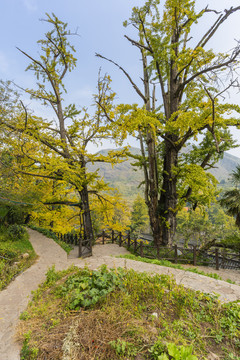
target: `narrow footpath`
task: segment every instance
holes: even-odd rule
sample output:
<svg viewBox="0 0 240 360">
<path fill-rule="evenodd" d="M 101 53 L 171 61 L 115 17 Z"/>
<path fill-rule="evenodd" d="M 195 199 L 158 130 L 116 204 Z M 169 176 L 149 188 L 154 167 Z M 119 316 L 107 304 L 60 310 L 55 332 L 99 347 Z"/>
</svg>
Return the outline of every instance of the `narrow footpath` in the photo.
<svg viewBox="0 0 240 360">
<path fill-rule="evenodd" d="M 52 240 L 33 230 L 29 230 L 30 239 L 35 251 L 39 256 L 37 262 L 19 276 L 4 290 L 0 292 L 0 360 L 20 360 L 20 348 L 15 338 L 15 334 L 16 328 L 20 314 L 26 309 L 28 303 L 31 298 L 31 292 L 37 289 L 38 285 L 44 280 L 47 269 L 54 264 L 57 270 L 62 270 L 73 264 L 79 267 L 83 267 L 87 265 L 92 269 L 96 269 L 103 264 L 105 264 L 110 267 L 120 267 L 131 268 L 137 271 L 171 275 L 175 278 L 176 282 L 194 290 L 219 295 L 219 300 L 223 302 L 240 301 L 240 286 L 231 284 L 225 282 L 182 270 L 175 269 L 126 259 L 114 258 L 114 256 L 129 253 L 126 249 L 115 244 L 101 245 L 94 246 L 93 251 L 93 257 L 85 259 L 76 259 L 72 253 L 68 258 L 64 250 Z"/>
</svg>

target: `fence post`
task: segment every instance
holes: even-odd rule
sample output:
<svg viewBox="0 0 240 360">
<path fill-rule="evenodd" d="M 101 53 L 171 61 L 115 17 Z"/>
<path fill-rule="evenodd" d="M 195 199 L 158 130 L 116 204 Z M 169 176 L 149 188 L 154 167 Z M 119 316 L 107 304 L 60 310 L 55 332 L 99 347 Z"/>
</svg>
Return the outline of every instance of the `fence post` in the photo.
<svg viewBox="0 0 240 360">
<path fill-rule="evenodd" d="M 102 242 L 104 246 L 105 243 L 105 231 L 103 229 L 102 236 Z"/>
<path fill-rule="evenodd" d="M 219 270 L 219 250 L 217 247 L 215 250 L 215 254 L 216 266 L 216 270 Z"/>
<path fill-rule="evenodd" d="M 113 244 L 115 239 L 114 238 L 114 230 L 112 230 L 112 244 Z"/>
<path fill-rule="evenodd" d="M 197 264 L 197 254 L 196 245 L 194 245 L 193 248 L 193 265 L 196 266 Z"/>
<path fill-rule="evenodd" d="M 130 239 L 131 241 L 130 236 L 130 231 L 128 231 L 127 240 L 127 249 L 131 248 L 130 247 Z"/>
<path fill-rule="evenodd" d="M 122 234 L 123 233 L 119 232 L 119 245 L 121 248 L 122 244 Z"/>
<path fill-rule="evenodd" d="M 141 240 L 140 245 L 140 256 L 143 257 L 143 243 Z"/>
<path fill-rule="evenodd" d="M 178 258 L 177 245 L 174 245 L 174 263 L 177 263 L 178 260 L 176 259 Z"/>
</svg>

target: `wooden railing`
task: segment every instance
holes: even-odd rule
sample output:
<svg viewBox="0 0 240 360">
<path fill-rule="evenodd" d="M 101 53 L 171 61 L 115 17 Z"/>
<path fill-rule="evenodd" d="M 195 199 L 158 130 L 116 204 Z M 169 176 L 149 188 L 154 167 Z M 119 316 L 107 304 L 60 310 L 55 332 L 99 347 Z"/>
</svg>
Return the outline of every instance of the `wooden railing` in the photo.
<svg viewBox="0 0 240 360">
<path fill-rule="evenodd" d="M 139 240 L 135 238 L 132 238 L 129 232 L 125 234 L 111 230 L 113 231 L 104 231 L 96 237 L 98 243 L 106 244 L 107 243 L 116 243 L 120 246 L 123 246 L 138 256 L 155 259 L 171 261 L 175 263 L 189 263 L 195 265 L 204 265 L 214 267 L 218 270 L 221 268 L 226 269 L 240 269 L 240 253 L 229 253 L 225 249 L 220 250 L 216 247 L 204 252 L 194 246 L 190 248 L 181 247 L 177 245 L 174 245 L 170 247 L 164 247 L 162 246 L 156 247 L 152 241 Z"/>
<path fill-rule="evenodd" d="M 74 246 L 78 246 L 78 256 L 81 257 L 87 257 L 92 255 L 92 240 L 90 239 L 85 239 L 79 234 L 65 233 L 67 234 L 56 233 L 57 238 L 62 241 L 70 245 Z"/>
</svg>

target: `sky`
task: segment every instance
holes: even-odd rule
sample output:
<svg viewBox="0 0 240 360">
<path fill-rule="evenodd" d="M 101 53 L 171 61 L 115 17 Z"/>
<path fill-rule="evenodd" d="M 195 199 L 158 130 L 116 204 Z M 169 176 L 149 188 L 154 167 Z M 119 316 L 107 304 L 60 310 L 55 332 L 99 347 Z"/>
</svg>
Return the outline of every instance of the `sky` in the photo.
<svg viewBox="0 0 240 360">
<path fill-rule="evenodd" d="M 45 13 L 53 13 L 63 21 L 68 23 L 70 28 L 73 32 L 77 31 L 79 35 L 71 39 L 77 51 L 76 56 L 78 60 L 77 69 L 68 75 L 66 82 L 68 92 L 67 100 L 79 106 L 92 106 L 92 95 L 96 90 L 99 67 L 103 74 L 108 73 L 112 78 L 112 89 L 117 92 L 118 101 L 122 103 L 139 103 L 139 99 L 123 74 L 112 65 L 96 57 L 94 53 L 99 53 L 114 60 L 125 68 L 136 82 L 141 86 L 141 81 L 139 77 L 141 66 L 138 51 L 124 38 L 125 34 L 134 37 L 133 29 L 122 27 L 122 22 L 130 17 L 132 6 L 140 6 L 144 4 L 144 0 L 26 0 L 0 0 L 0 11 L 1 15 L 0 28 L 1 37 L 0 54 L 0 80 L 11 80 L 23 87 L 34 87 L 34 78 L 32 72 L 24 72 L 29 62 L 16 48 L 17 47 L 37 58 L 39 48 L 36 41 L 42 39 L 48 28 L 46 23 L 39 20 L 45 18 Z M 239 24 L 240 20 L 240 12 L 238 12 L 225 24 L 211 42 L 210 46 L 216 51 L 228 51 L 236 45 L 236 40 L 240 40 Z M 204 8 L 208 3 L 210 8 L 220 10 L 239 5 L 239 0 L 196 0 L 197 9 Z M 195 32 L 196 37 L 205 32 L 215 15 L 209 14 L 206 22 L 199 23 L 198 27 Z M 50 113 L 44 113 L 40 106 L 26 98 L 27 106 L 48 117 Z M 240 94 L 231 92 L 229 102 L 239 103 Z M 240 147 L 229 151 L 233 155 L 240 157 Z M 234 138 L 240 143 L 240 131 L 233 131 Z M 131 138 L 130 143 L 133 147 L 138 145 Z M 104 147 L 112 147 L 107 142 Z"/>
</svg>

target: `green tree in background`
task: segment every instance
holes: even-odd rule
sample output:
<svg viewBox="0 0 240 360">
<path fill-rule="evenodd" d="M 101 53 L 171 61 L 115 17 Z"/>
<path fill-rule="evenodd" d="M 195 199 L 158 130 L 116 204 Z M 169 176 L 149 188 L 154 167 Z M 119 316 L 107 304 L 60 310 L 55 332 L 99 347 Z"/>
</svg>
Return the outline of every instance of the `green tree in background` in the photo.
<svg viewBox="0 0 240 360">
<path fill-rule="evenodd" d="M 131 224 L 130 226 L 132 231 L 135 232 L 139 233 L 148 231 L 149 225 L 148 209 L 143 198 L 138 194 L 133 203 L 133 208 L 131 214 Z"/>
<path fill-rule="evenodd" d="M 236 170 L 231 174 L 231 178 L 232 182 L 235 186 L 235 188 L 224 192 L 221 199 L 220 200 L 220 204 L 225 208 L 226 208 L 227 213 L 235 218 L 235 222 L 236 226 L 240 229 L 240 166 L 237 166 Z"/>
</svg>

